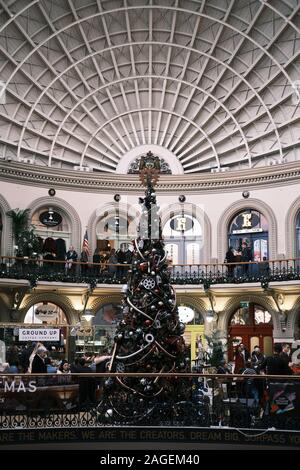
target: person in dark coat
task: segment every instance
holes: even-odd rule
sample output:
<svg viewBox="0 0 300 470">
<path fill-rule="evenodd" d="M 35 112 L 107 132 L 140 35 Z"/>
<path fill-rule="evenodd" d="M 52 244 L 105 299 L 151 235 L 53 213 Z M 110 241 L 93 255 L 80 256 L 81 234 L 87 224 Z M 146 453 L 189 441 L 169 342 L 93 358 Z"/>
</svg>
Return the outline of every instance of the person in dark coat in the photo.
<svg viewBox="0 0 300 470">
<path fill-rule="evenodd" d="M 66 254 L 66 263 L 65 265 L 67 273 L 69 272 L 70 273 L 74 274 L 75 272 L 75 265 L 72 263 L 77 262 L 78 256 L 77 252 L 75 251 L 73 246 L 70 246 L 70 247 Z"/>
<path fill-rule="evenodd" d="M 261 366 L 261 370 L 265 371 L 269 375 L 292 375 L 293 373 L 292 369 L 291 369 L 286 361 L 282 356 L 282 345 L 277 343 L 274 346 L 274 352 L 273 356 L 267 357 L 263 362 Z"/>
<path fill-rule="evenodd" d="M 252 252 L 250 246 L 249 248 L 247 244 L 244 240 L 244 242 L 242 242 L 241 261 L 245 263 L 252 261 Z M 243 274 L 245 274 L 247 275 L 249 271 L 249 264 L 244 264 L 242 265 L 243 269 Z"/>
<path fill-rule="evenodd" d="M 31 369 L 31 373 L 47 373 L 47 366 L 45 363 L 45 359 L 47 354 L 47 350 L 43 347 L 39 347 L 33 359 Z"/>
<path fill-rule="evenodd" d="M 80 376 L 78 380 L 79 384 L 79 405 L 82 409 L 82 407 L 89 407 L 95 403 L 95 395 L 96 383 L 94 377 L 84 377 Z M 91 374 L 92 371 L 88 365 L 85 358 L 80 358 L 78 362 L 77 373 L 86 374 Z"/>
<path fill-rule="evenodd" d="M 280 355 L 288 365 L 291 363 L 291 352 L 290 345 L 286 343 L 285 342 L 282 346 L 282 351 Z"/>
<path fill-rule="evenodd" d="M 233 277 L 234 275 L 234 273 L 235 265 L 226 264 L 229 263 L 233 263 L 236 261 L 236 257 L 232 246 L 231 245 L 226 253 L 225 260 L 226 261 L 224 261 L 227 266 L 228 272 L 228 277 Z"/>
</svg>

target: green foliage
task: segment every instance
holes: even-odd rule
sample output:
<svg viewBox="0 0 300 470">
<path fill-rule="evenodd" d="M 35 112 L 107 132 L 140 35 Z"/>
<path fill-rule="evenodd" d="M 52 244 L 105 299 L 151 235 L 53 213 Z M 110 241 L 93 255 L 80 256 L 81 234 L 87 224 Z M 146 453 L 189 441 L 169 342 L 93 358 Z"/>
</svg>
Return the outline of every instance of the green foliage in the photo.
<svg viewBox="0 0 300 470">
<path fill-rule="evenodd" d="M 24 256 L 33 257 L 37 254 L 41 252 L 41 249 L 39 239 L 34 232 L 34 229 L 29 229 L 23 231 L 18 240 L 18 248 L 16 256 Z"/>
<path fill-rule="evenodd" d="M 20 236 L 24 230 L 28 229 L 29 221 L 29 215 L 30 209 L 20 210 L 18 207 L 17 209 L 11 210 L 5 213 L 12 221 L 12 227 L 15 240 L 16 244 L 17 243 Z"/>
<path fill-rule="evenodd" d="M 37 236 L 34 232 L 34 227 L 29 228 L 29 217 L 30 209 L 20 210 L 19 208 L 11 210 L 5 214 L 12 219 L 12 226 L 15 243 L 18 246 L 16 254 L 17 257 L 21 257 L 25 256 L 32 257 L 41 252 L 40 242 Z"/>
<path fill-rule="evenodd" d="M 212 336 L 205 336 L 207 343 L 207 363 L 213 367 L 218 367 L 218 366 L 223 359 L 224 361 L 224 354 L 226 350 L 226 348 L 222 342 L 219 337 L 219 333 L 215 331 L 210 335 Z"/>
</svg>

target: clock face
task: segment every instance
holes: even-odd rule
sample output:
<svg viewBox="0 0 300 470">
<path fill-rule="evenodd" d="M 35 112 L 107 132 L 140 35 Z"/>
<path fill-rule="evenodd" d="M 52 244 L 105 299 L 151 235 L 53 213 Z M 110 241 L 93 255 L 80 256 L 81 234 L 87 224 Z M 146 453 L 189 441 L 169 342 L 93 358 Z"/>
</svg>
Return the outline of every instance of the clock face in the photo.
<svg viewBox="0 0 300 470">
<path fill-rule="evenodd" d="M 193 309 L 189 307 L 183 306 L 179 306 L 178 308 L 179 318 L 180 322 L 185 323 L 190 323 L 194 318 L 195 314 Z"/>
</svg>

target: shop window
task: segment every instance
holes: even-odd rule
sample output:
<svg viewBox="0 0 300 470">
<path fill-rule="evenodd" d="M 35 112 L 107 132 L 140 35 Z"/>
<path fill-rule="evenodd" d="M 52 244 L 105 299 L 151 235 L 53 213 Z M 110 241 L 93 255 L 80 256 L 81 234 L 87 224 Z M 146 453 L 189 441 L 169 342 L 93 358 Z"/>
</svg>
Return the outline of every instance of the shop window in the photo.
<svg viewBox="0 0 300 470">
<path fill-rule="evenodd" d="M 233 247 L 235 258 L 236 256 L 236 262 L 243 260 L 243 243 L 246 243 L 249 253 L 247 253 L 247 258 L 243 261 L 260 261 L 267 260 L 269 256 L 269 250 L 268 245 L 269 241 L 268 234 L 268 223 L 264 215 L 255 210 L 250 209 L 246 209 L 234 216 L 228 228 L 228 247 Z"/>
<path fill-rule="evenodd" d="M 172 260 L 173 264 L 188 264 L 195 265 L 201 263 L 201 252 L 203 237 L 203 231 L 200 223 L 196 218 L 189 214 L 185 214 L 184 210 L 180 213 L 172 214 L 169 220 L 165 224 L 162 231 L 168 256 Z"/>
<path fill-rule="evenodd" d="M 268 324 L 272 325 L 272 317 L 270 313 L 262 307 L 256 304 L 251 303 L 246 301 L 240 303 L 240 308 L 235 312 L 231 319 L 230 324 L 233 325 L 240 325 L 249 326 L 261 324 Z"/>
</svg>

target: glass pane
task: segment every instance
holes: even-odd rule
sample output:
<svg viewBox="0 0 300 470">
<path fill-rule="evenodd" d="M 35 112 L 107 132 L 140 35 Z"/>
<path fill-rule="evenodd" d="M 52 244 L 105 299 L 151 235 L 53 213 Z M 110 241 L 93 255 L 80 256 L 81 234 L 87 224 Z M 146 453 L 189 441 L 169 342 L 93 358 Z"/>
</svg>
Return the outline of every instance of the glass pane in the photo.
<svg viewBox="0 0 300 470">
<path fill-rule="evenodd" d="M 231 319 L 231 325 L 251 325 L 250 317 L 249 313 L 249 309 L 248 307 L 244 307 L 239 309 L 238 309 Z"/>
<path fill-rule="evenodd" d="M 272 337 L 268 336 L 265 336 L 263 339 L 263 353 L 267 356 L 272 356 L 273 352 Z"/>
<path fill-rule="evenodd" d="M 259 346 L 259 337 L 257 336 L 252 336 L 250 339 L 250 353 L 254 350 L 255 346 Z"/>
<path fill-rule="evenodd" d="M 188 243 L 186 249 L 186 254 L 187 264 L 195 265 L 200 263 L 200 247 L 198 243 Z"/>
<path fill-rule="evenodd" d="M 178 255 L 178 246 L 179 245 L 170 243 L 165 245 L 165 249 L 167 254 L 167 258 L 171 261 L 172 261 L 173 266 L 175 264 L 179 264 Z"/>
<path fill-rule="evenodd" d="M 261 324 L 259 323 L 268 324 L 272 324 L 272 317 L 270 313 L 259 306 L 255 306 L 255 312 L 254 316 L 255 324 Z"/>
</svg>

